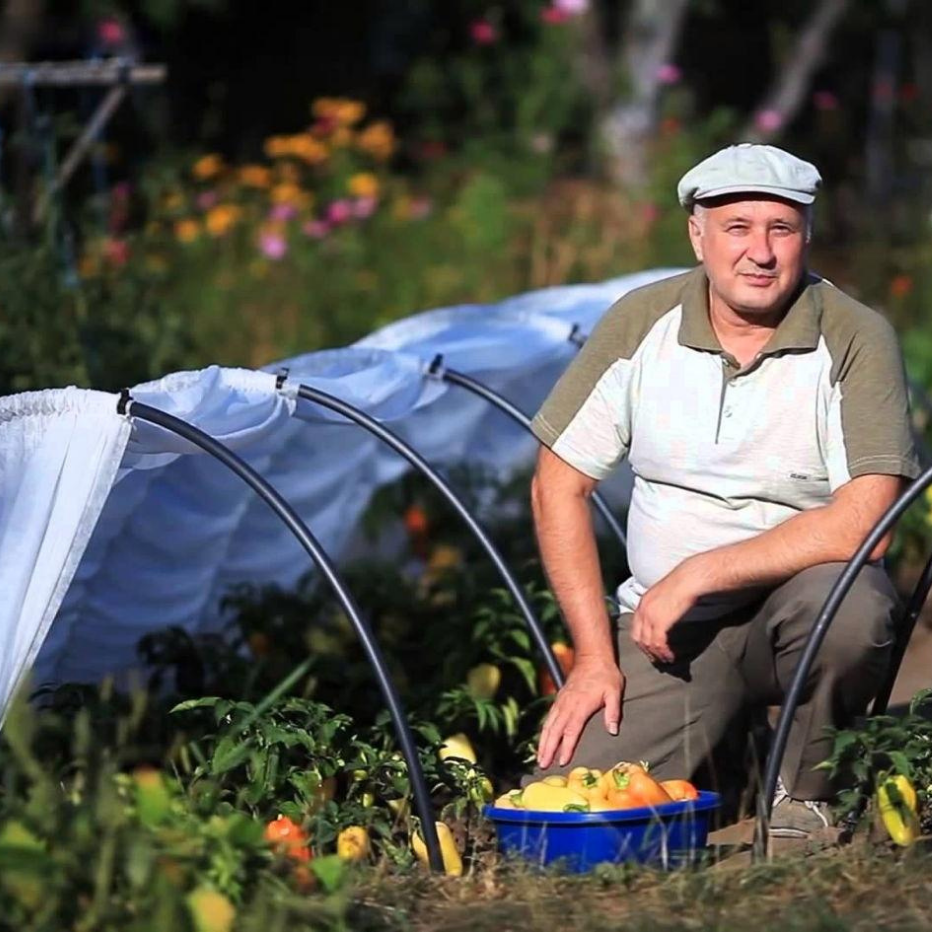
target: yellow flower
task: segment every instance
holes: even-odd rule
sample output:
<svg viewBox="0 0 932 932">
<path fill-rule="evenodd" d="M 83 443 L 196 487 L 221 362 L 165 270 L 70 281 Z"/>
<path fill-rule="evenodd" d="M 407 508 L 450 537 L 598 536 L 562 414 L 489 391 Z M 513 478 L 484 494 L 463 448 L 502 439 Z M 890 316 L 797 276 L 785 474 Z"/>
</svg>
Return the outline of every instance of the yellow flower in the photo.
<svg viewBox="0 0 932 932">
<path fill-rule="evenodd" d="M 313 201 L 312 195 L 293 182 L 282 182 L 274 186 L 270 192 L 270 198 L 274 204 L 286 204 L 298 208 L 305 208 L 310 207 Z"/>
<path fill-rule="evenodd" d="M 365 116 L 366 108 L 364 103 L 346 98 L 317 98 L 312 105 L 312 113 L 316 118 L 326 120 L 332 120 L 340 126 L 346 127 L 355 125 Z"/>
<path fill-rule="evenodd" d="M 241 217 L 241 209 L 237 205 L 222 204 L 214 207 L 207 212 L 205 219 L 205 225 L 211 236 L 220 237 L 226 234 Z"/>
<path fill-rule="evenodd" d="M 375 175 L 371 173 L 358 173 L 349 178 L 347 187 L 349 191 L 353 196 L 363 198 L 374 198 L 378 196 L 379 192 L 379 182 Z"/>
<path fill-rule="evenodd" d="M 207 180 L 216 176 L 223 170 L 223 159 L 217 154 L 209 154 L 202 157 L 195 162 L 192 168 L 192 173 L 194 177 L 200 180 Z"/>
<path fill-rule="evenodd" d="M 271 182 L 271 172 L 267 167 L 256 164 L 250 164 L 240 168 L 239 173 L 239 179 L 241 183 L 249 187 L 260 188 L 268 188 Z"/>
<path fill-rule="evenodd" d="M 380 161 L 386 160 L 395 152 L 396 144 L 393 129 L 387 121 L 379 121 L 371 124 L 359 132 L 356 138 L 356 144 L 358 148 Z"/>
<path fill-rule="evenodd" d="M 190 243 L 199 237 L 200 233 L 200 226 L 197 220 L 189 218 L 176 221 L 174 229 L 176 239 L 183 243 Z"/>
</svg>

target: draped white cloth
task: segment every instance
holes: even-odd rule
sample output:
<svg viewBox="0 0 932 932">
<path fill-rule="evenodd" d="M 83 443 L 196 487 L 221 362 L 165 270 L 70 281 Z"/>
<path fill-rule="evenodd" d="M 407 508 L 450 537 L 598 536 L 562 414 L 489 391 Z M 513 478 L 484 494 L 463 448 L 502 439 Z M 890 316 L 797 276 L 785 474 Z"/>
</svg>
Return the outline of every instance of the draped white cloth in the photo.
<svg viewBox="0 0 932 932">
<path fill-rule="evenodd" d="M 116 395 L 68 388 L 0 397 L 0 711 L 16 689 L 24 671 L 32 664 L 47 634 L 108 497 L 130 434 L 130 421 L 117 413 Z"/>
<path fill-rule="evenodd" d="M 174 624 L 193 632 L 215 629 L 221 622 L 219 600 L 232 585 L 241 582 L 292 584 L 311 566 L 307 555 L 262 500 L 220 463 L 161 427 L 117 413 L 117 396 L 71 388 L 0 398 L 0 691 L 1 709 L 23 670 L 35 661 L 34 686 L 98 679 L 110 673 L 124 673 L 136 663 L 135 646 L 142 635 Z M 227 445 L 269 480 L 293 506 L 336 561 L 353 547 L 357 522 L 375 490 L 410 468 L 404 460 L 374 437 L 324 407 L 295 398 L 301 382 L 354 405 L 403 436 L 432 466 L 479 463 L 503 474 L 532 460 L 537 441 L 485 401 L 428 373 L 431 362 L 440 354 L 441 365 L 480 379 L 531 415 L 577 349 L 568 338 L 574 327 L 587 334 L 608 306 L 624 292 L 680 270 L 647 271 L 596 285 L 557 287 L 519 296 L 493 306 L 471 305 L 422 313 L 382 328 L 352 346 L 298 356 L 260 372 L 212 367 L 196 372 L 177 372 L 131 389 L 132 398 L 186 420 Z M 603 490 L 618 502 L 626 495 L 626 476 Z M 288 379 L 277 388 L 276 373 L 287 366 Z"/>
</svg>

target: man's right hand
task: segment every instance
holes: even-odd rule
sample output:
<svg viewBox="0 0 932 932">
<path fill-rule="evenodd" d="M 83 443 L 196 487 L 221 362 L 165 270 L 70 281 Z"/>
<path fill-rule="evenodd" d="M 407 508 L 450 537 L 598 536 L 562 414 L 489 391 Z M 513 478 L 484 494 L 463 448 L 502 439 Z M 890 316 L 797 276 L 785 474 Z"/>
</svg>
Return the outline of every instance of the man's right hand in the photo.
<svg viewBox="0 0 932 932">
<path fill-rule="evenodd" d="M 537 757 L 538 766 L 545 770 L 555 759 L 561 767 L 570 762 L 584 728 L 589 719 L 603 707 L 605 728 L 616 736 L 621 719 L 621 704 L 625 682 L 624 675 L 613 660 L 581 658 L 577 656 L 574 666 L 565 683 L 558 693 L 543 725 Z"/>
</svg>

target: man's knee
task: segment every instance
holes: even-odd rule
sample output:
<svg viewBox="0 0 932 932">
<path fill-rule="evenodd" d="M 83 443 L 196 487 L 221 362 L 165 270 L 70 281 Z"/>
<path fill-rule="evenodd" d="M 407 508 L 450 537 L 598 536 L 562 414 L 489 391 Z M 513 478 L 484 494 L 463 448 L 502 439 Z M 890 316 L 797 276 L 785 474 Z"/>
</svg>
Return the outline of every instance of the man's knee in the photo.
<svg viewBox="0 0 932 932">
<path fill-rule="evenodd" d="M 866 661 L 885 655 L 892 641 L 897 602 L 896 593 L 885 572 L 877 566 L 867 565 L 857 576 L 834 615 L 826 632 L 817 657 L 817 668 L 829 666 L 842 670 L 854 669 Z M 786 584 L 786 609 L 784 613 L 784 638 L 804 643 L 821 614 L 830 593 L 847 564 L 833 563 L 815 566 L 803 571 Z"/>
</svg>

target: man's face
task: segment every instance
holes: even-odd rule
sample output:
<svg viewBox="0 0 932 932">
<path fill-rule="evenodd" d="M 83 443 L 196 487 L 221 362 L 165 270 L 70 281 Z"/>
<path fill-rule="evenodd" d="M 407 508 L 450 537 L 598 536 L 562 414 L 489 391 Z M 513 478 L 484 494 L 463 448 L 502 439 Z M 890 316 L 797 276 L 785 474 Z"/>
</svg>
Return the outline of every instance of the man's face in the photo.
<svg viewBox="0 0 932 932">
<path fill-rule="evenodd" d="M 732 309 L 742 314 L 763 316 L 783 309 L 800 281 L 805 269 L 807 249 L 807 215 L 802 205 L 763 195 L 737 195 L 706 203 L 704 210 L 689 216 L 689 234 L 697 259 L 703 263 L 713 293 Z"/>
</svg>

